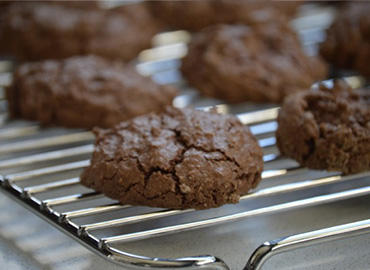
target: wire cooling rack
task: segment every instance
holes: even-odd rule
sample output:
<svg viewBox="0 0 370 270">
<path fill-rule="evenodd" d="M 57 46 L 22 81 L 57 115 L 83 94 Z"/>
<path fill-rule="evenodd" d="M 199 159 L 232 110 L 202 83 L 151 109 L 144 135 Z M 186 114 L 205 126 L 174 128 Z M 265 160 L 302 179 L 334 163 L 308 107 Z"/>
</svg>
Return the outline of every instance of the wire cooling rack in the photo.
<svg viewBox="0 0 370 270">
<path fill-rule="evenodd" d="M 69 130 L 58 128 L 42 128 L 36 123 L 17 120 L 8 121 L 4 90 L 0 94 L 0 173 L 1 191 L 82 244 L 102 256 L 126 267 L 185 268 L 230 269 L 222 259 L 208 255 L 171 259 L 140 256 L 126 252 L 119 245 L 123 243 L 204 228 L 211 227 L 243 219 L 253 220 L 257 216 L 281 212 L 363 196 L 370 194 L 369 178 L 370 172 L 355 175 L 343 176 L 338 173 L 316 172 L 300 167 L 297 163 L 280 156 L 275 144 L 274 132 L 277 126 L 275 119 L 279 108 L 268 105 L 239 104 L 231 106 L 216 100 L 202 98 L 193 90 L 186 87 L 178 71 L 179 60 L 186 52 L 186 41 L 190 37 L 186 32 L 178 31 L 157 35 L 153 41 L 157 46 L 150 50 L 144 51 L 139 57 L 138 70 L 143 74 L 152 76 L 158 83 L 173 83 L 181 88 L 182 92 L 174 101 L 174 106 L 183 107 L 191 104 L 199 108 L 206 109 L 214 105 L 221 113 L 235 113 L 243 123 L 249 125 L 264 151 L 265 168 L 262 174 L 263 180 L 259 188 L 241 198 L 241 203 L 203 211 L 160 209 L 122 205 L 80 185 L 79 176 L 81 170 L 89 164 L 89 158 L 93 150 L 93 137 L 90 132 L 75 129 Z M 282 252 L 370 232 L 370 220 L 360 221 L 281 238 L 266 242 L 257 248 L 246 263 L 245 269 L 260 269 L 267 259 Z M 317 44 L 323 40 L 323 30 L 331 20 L 331 10 L 314 7 L 314 12 L 310 9 L 306 9 L 299 18 L 293 22 L 293 27 L 298 29 L 307 52 L 313 54 L 317 49 Z M 12 78 L 9 70 L 11 63 L 4 60 L 1 64 L 0 84 L 6 86 Z M 364 83 L 360 77 L 351 77 L 347 80 L 356 87 Z M 278 203 L 271 203 L 268 198 L 285 198 Z M 291 176 L 296 176 L 301 180 L 291 181 Z"/>
</svg>

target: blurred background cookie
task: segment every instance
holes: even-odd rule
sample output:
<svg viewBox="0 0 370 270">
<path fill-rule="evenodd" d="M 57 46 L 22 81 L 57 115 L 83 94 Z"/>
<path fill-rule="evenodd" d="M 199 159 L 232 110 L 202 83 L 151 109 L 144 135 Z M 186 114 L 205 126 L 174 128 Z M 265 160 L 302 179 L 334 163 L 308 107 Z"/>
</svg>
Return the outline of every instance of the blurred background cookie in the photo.
<svg viewBox="0 0 370 270">
<path fill-rule="evenodd" d="M 370 76 L 370 16 L 370 2 L 355 2 L 353 3 L 348 3 L 341 8 L 336 19 L 328 30 L 326 39 L 322 45 L 321 44 L 320 52 L 323 57 L 336 68 L 352 69 L 357 71 L 366 76 Z"/>
<path fill-rule="evenodd" d="M 189 83 L 206 96 L 218 98 L 233 103 L 247 101 L 280 103 L 287 95 L 309 87 L 316 81 L 323 79 L 327 76 L 327 66 L 319 57 L 309 57 L 304 53 L 297 35 L 292 31 L 286 21 L 277 21 L 252 27 L 244 25 L 221 25 L 211 26 L 194 35 L 189 45 L 188 53 L 183 60 L 181 70 Z"/>
<path fill-rule="evenodd" d="M 160 30 L 160 25 L 149 13 L 143 4 L 131 4 L 108 10 L 75 8 L 74 5 L 59 5 L 42 2 L 26 3 L 10 5 L 0 14 L 0 54 L 12 56 L 21 61 L 32 61 L 44 59 L 59 59 L 77 55 L 96 54 L 106 58 L 128 61 L 136 57 L 141 50 L 150 47 L 151 38 Z"/>
<path fill-rule="evenodd" d="M 300 1 L 288 1 L 284 2 L 280 1 L 251 0 L 243 1 L 215 0 L 208 1 L 148 1 L 147 4 L 155 16 L 161 19 L 170 29 L 183 29 L 195 31 L 199 30 L 207 26 L 220 23 L 239 23 L 254 24 L 261 20 L 263 20 L 267 13 L 278 13 L 285 16 L 293 16 L 301 3 Z"/>
<path fill-rule="evenodd" d="M 42 1 L 26 0 L 22 1 L 16 0 L 3 0 L 1 1 L 0 2 L 0 8 L 9 7 L 7 6 L 14 5 L 20 5 L 26 3 L 36 3 L 34 4 L 40 3 L 40 4 L 44 3 L 52 5 L 68 6 L 69 7 L 84 9 L 98 9 L 100 8 L 99 1 L 88 1 L 68 0 L 69 1 L 63 0 L 46 0 Z"/>
<path fill-rule="evenodd" d="M 50 60 L 39 62 L 23 64 L 16 70 L 13 83 L 7 90 L 10 114 L 14 117 L 20 117 L 25 119 L 38 121 L 43 125 L 59 125 L 67 127 L 75 127 L 92 128 L 96 126 L 105 127 L 111 127 L 120 122 L 136 116 L 151 112 L 160 112 L 168 105 L 172 105 L 172 100 L 176 95 L 176 90 L 169 86 L 161 86 L 156 84 L 149 78 L 139 75 L 133 66 L 110 61 L 94 56 L 86 56 L 84 57 L 75 57 L 63 60 Z"/>
</svg>

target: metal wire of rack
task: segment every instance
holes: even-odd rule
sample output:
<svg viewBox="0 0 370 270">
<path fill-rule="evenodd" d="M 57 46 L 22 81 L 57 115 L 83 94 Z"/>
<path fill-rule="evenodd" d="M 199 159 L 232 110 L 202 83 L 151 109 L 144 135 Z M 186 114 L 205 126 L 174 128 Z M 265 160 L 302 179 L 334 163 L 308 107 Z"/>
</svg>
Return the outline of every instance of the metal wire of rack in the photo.
<svg viewBox="0 0 370 270">
<path fill-rule="evenodd" d="M 181 107 L 190 103 L 203 108 L 215 105 L 222 112 L 234 112 L 244 124 L 248 124 L 264 150 L 265 169 L 262 175 L 264 185 L 241 198 L 241 204 L 247 202 L 252 208 L 228 206 L 204 211 L 186 210 L 158 209 L 121 205 L 104 197 L 103 195 L 85 188 L 79 185 L 79 175 L 82 169 L 89 164 L 89 156 L 93 150 L 91 133 L 83 130 L 67 130 L 59 128 L 41 128 L 38 124 L 24 121 L 7 121 L 5 94 L 0 92 L 0 191 L 7 195 L 96 253 L 126 267 L 130 266 L 162 268 L 190 268 L 229 269 L 228 265 L 222 260 L 214 256 L 200 256 L 171 259 L 145 257 L 128 253 L 118 247 L 117 244 L 214 226 L 243 219 L 353 198 L 370 194 L 369 178 L 370 172 L 345 176 L 335 173 L 323 173 L 311 178 L 312 172 L 279 155 L 275 142 L 274 133 L 276 126 L 277 107 L 255 108 L 252 104 L 235 107 L 199 97 L 193 90 L 185 89 L 175 101 L 175 105 Z M 260 269 L 266 260 L 277 254 L 295 249 L 370 232 L 370 219 L 290 236 L 266 242 L 256 249 L 249 259 L 244 269 Z M 177 72 L 178 58 L 184 54 L 185 44 L 175 44 L 176 48 L 173 55 L 164 59 L 151 59 L 160 46 L 142 55 L 143 61 L 138 64 L 138 71 L 152 76 L 161 83 L 175 83 L 184 87 Z M 320 40 L 323 28 L 305 28 L 296 21 L 294 26 L 299 27 L 303 42 L 310 53 Z M 261 205 L 255 204 L 258 200 L 276 196 L 288 197 L 287 201 L 276 204 Z M 339 191 L 325 188 L 335 186 L 349 181 L 363 183 L 358 186 Z M 322 186 L 323 190 L 307 197 L 296 199 L 292 194 L 314 189 Z M 275 184 L 274 179 L 282 179 L 299 174 L 304 180 Z M 2 72 L 0 76 L 1 85 L 9 84 L 9 72 Z M 359 78 L 351 78 L 352 83 L 359 83 Z M 141 224 L 149 224 L 141 229 Z"/>
</svg>

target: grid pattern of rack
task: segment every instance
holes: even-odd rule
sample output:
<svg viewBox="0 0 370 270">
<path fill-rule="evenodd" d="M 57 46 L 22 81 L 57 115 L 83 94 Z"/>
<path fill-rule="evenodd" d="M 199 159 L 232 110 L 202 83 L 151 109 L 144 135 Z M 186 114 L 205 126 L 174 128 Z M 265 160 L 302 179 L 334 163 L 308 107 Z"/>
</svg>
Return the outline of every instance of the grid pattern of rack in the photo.
<svg viewBox="0 0 370 270">
<path fill-rule="evenodd" d="M 36 123 L 21 121 L 8 121 L 4 93 L 0 94 L 0 190 L 78 241 L 99 254 L 125 266 L 192 268 L 208 266 L 218 269 L 228 269 L 227 265 L 219 258 L 212 256 L 201 256 L 172 259 L 150 258 L 128 253 L 116 246 L 122 243 L 218 225 L 238 220 L 352 198 L 370 194 L 369 180 L 370 172 L 355 175 L 343 176 L 338 173 L 312 172 L 279 155 L 275 145 L 274 132 L 277 126 L 275 119 L 279 108 L 272 107 L 257 108 L 250 104 L 244 104 L 237 106 L 222 104 L 215 100 L 203 99 L 193 91 L 185 88 L 176 69 L 179 63 L 178 57 L 184 54 L 186 45 L 179 43 L 156 47 L 141 54 L 143 61 L 138 64 L 139 71 L 152 76 L 161 83 L 175 83 L 183 88 L 183 92 L 175 101 L 176 106 L 185 106 L 190 103 L 203 108 L 215 105 L 222 112 L 235 113 L 244 124 L 248 124 L 264 150 L 265 169 L 262 175 L 263 183 L 258 189 L 243 197 L 239 206 L 229 206 L 203 211 L 186 210 L 154 209 L 121 205 L 79 185 L 79 173 L 89 162 L 89 156 L 93 150 L 91 133 L 81 130 L 68 130 L 57 128 L 47 129 L 39 127 Z M 370 232 L 370 219 L 283 238 L 265 243 L 258 248 L 248 261 L 244 269 L 259 269 L 270 256 L 296 248 Z M 298 23 L 303 42 L 309 52 L 315 51 L 315 47 L 322 37 L 322 28 L 305 28 L 302 24 L 308 16 Z M 278 204 L 259 204 L 259 200 L 279 196 L 289 198 Z M 312 195 L 296 199 L 294 194 L 318 188 L 323 188 Z M 339 191 L 330 188 L 350 181 L 358 183 Z M 155 55 L 171 47 L 173 54 L 157 60 Z M 285 179 L 299 174 L 301 180 L 292 182 L 286 181 L 282 183 L 274 180 Z M 185 37 L 183 32 L 158 35 L 157 41 L 168 35 Z M 0 79 L 3 85 L 7 84 L 9 73 L 3 72 Z M 358 78 L 354 78 L 351 82 L 358 83 Z"/>
</svg>

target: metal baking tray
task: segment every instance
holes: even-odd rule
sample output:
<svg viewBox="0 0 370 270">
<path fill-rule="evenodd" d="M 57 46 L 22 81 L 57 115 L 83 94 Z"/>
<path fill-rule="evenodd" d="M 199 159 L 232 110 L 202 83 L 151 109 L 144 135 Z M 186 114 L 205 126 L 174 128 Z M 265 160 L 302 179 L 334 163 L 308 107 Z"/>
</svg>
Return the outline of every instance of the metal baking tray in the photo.
<svg viewBox="0 0 370 270">
<path fill-rule="evenodd" d="M 276 119 L 278 108 L 273 105 L 259 105 L 248 103 L 233 105 L 224 104 L 220 101 L 201 97 L 183 81 L 178 70 L 180 59 L 186 52 L 186 43 L 189 38 L 189 33 L 182 31 L 158 34 L 154 39 L 154 47 L 141 53 L 138 59 L 137 68 L 142 74 L 150 76 L 159 83 L 172 83 L 181 88 L 181 92 L 174 102 L 174 106 L 181 107 L 191 105 L 204 110 L 214 106 L 222 113 L 235 113 L 243 123 L 249 125 L 264 150 L 264 159 L 265 165 L 260 186 L 249 194 L 242 197 L 240 203 L 203 211 L 162 209 L 121 205 L 96 192 L 79 185 L 79 175 L 82 169 L 89 164 L 89 157 L 93 150 L 93 137 L 90 132 L 76 129 L 50 128 L 42 128 L 37 123 L 18 120 L 8 120 L 4 90 L 1 88 L 0 99 L 0 191 L 99 255 L 125 267 L 153 268 L 230 269 L 223 259 L 210 255 L 188 256 L 172 258 L 148 257 L 127 252 L 122 244 L 135 241 L 145 241 L 157 237 L 208 228 L 215 231 L 218 227 L 242 220 L 253 222 L 259 216 L 289 211 L 364 196 L 370 194 L 370 172 L 346 176 L 336 173 L 310 170 L 299 166 L 296 162 L 280 156 L 275 144 L 274 132 L 277 126 Z M 271 256 L 309 246 L 363 234 L 370 232 L 370 218 L 332 227 L 327 227 L 284 237 L 262 243 L 245 261 L 245 269 L 259 269 Z M 324 30 L 332 19 L 332 12 L 330 8 L 313 5 L 303 6 L 300 16 L 291 23 L 299 32 L 307 53 L 312 54 L 317 53 L 317 44 L 324 39 Z M 4 88 L 11 79 L 10 67 L 12 63 L 3 60 L 0 64 L 0 83 Z M 347 79 L 354 87 L 365 83 L 361 77 L 352 76 Z"/>
</svg>

